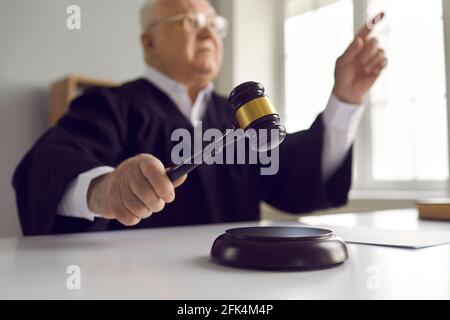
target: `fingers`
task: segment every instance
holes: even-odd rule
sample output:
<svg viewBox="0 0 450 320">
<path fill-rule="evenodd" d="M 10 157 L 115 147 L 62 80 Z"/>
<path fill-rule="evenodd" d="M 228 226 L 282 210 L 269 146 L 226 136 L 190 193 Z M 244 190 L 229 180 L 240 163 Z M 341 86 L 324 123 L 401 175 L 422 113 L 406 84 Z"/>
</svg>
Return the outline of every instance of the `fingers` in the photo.
<svg viewBox="0 0 450 320">
<path fill-rule="evenodd" d="M 377 53 L 379 49 L 379 41 L 375 38 L 368 40 L 364 46 L 364 48 L 361 52 L 359 56 L 361 63 L 365 64 L 374 57 Z"/>
<path fill-rule="evenodd" d="M 176 188 L 180 186 L 185 182 L 187 178 L 187 174 L 185 174 L 185 175 L 181 177 L 174 182 L 173 181 L 174 188 Z"/>
<path fill-rule="evenodd" d="M 387 60 L 384 53 L 384 50 L 380 49 L 379 49 L 375 55 L 365 64 L 364 71 L 367 74 L 379 74 L 387 65 Z"/>
<path fill-rule="evenodd" d="M 362 71 L 367 75 L 373 75 L 378 76 L 384 68 L 386 68 L 388 61 L 385 55 L 384 50 L 379 48 L 379 43 L 377 39 L 371 39 L 366 42 L 363 49 L 360 53 L 358 58 L 361 64 Z"/>
<path fill-rule="evenodd" d="M 135 168 L 134 172 L 132 174 L 129 178 L 129 184 L 132 191 L 136 196 L 143 204 L 147 208 L 152 212 L 159 212 L 163 210 L 165 203 L 161 198 L 159 198 L 153 188 L 148 181 L 139 168 Z"/>
<path fill-rule="evenodd" d="M 340 58 L 338 59 L 338 63 L 346 64 L 347 63 L 354 60 L 354 59 L 361 51 L 364 45 L 362 38 L 358 37 L 351 43 L 351 44 Z"/>
<path fill-rule="evenodd" d="M 377 24 L 381 22 L 384 18 L 385 17 L 385 13 L 384 12 L 380 12 L 366 23 L 357 34 L 356 37 L 357 38 L 359 37 L 363 39 L 364 40 L 368 37 Z"/>
<path fill-rule="evenodd" d="M 385 16 L 384 12 L 380 12 L 367 23 L 356 35 L 354 40 L 347 49 L 344 53 L 337 61 L 337 65 L 345 65 L 354 61 L 357 56 L 359 56 L 361 62 L 365 64 L 372 59 L 375 54 L 377 54 L 379 44 L 378 40 L 374 38 L 368 39 L 371 32 L 374 28 Z"/>
<path fill-rule="evenodd" d="M 139 167 L 143 175 L 148 181 L 158 196 L 167 203 L 170 203 L 174 201 L 175 195 L 174 187 L 172 183 L 168 177 L 165 169 L 163 165 L 159 160 L 154 157 L 150 155 L 143 155 L 139 162 Z"/>
<path fill-rule="evenodd" d="M 144 219 L 148 218 L 153 214 L 153 210 L 146 205 L 131 189 L 131 185 L 127 185 L 122 187 L 121 196 L 121 200 L 123 205 L 135 216 L 140 219 Z"/>
<path fill-rule="evenodd" d="M 378 75 L 380 74 L 382 70 L 386 68 L 388 65 L 388 59 L 385 58 L 381 63 L 380 65 L 374 68 L 373 74 Z"/>
<path fill-rule="evenodd" d="M 109 206 L 109 216 L 111 216 L 118 220 L 121 223 L 126 226 L 133 226 L 138 224 L 141 220 L 141 219 L 136 216 L 125 206 L 124 207 L 122 196 L 118 192 L 119 199 L 116 199 L 116 201 L 112 201 Z"/>
<path fill-rule="evenodd" d="M 101 183 L 95 185 L 94 192 L 98 199 L 96 200 L 102 204 L 98 206 L 102 216 L 107 219 L 116 219 L 123 224 L 127 226 L 132 226 L 137 224 L 143 219 L 149 218 L 152 214 L 163 210 L 166 204 L 172 202 L 175 197 L 175 193 L 174 189 L 185 182 L 187 175 L 180 178 L 173 184 L 169 179 L 162 163 L 156 158 L 150 155 L 140 155 L 124 162 Z"/>
</svg>

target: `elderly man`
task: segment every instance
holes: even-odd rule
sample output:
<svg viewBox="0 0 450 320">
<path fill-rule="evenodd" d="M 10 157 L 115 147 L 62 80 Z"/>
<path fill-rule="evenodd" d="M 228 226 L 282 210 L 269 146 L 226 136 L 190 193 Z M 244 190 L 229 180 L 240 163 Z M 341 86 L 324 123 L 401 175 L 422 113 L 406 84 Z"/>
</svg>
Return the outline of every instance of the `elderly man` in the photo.
<svg viewBox="0 0 450 320">
<path fill-rule="evenodd" d="M 146 2 L 142 10 L 142 32 L 141 40 L 148 68 L 142 78 L 115 88 L 96 88 L 89 90 L 73 102 L 67 115 L 55 126 L 42 136 L 18 166 L 13 179 L 22 229 L 25 235 L 95 231 L 169 226 L 255 220 L 259 218 L 260 202 L 264 201 L 287 212 L 299 213 L 346 204 L 351 179 L 351 148 L 365 95 L 388 63 L 376 40 L 369 38 L 370 28 L 364 27 L 343 55 L 337 60 L 333 93 L 325 110 L 317 119 L 309 130 L 288 135 L 279 149 L 279 172 L 272 176 L 261 176 L 258 165 L 205 165 L 172 183 L 165 172 L 171 166 L 172 132 L 180 127 L 193 132 L 197 121 L 201 120 L 203 129 L 214 128 L 222 130 L 234 121 L 234 116 L 225 98 L 215 93 L 211 81 L 219 74 L 222 58 L 222 39 L 226 32 L 226 20 L 218 16 L 207 0 L 155 0 Z"/>
</svg>

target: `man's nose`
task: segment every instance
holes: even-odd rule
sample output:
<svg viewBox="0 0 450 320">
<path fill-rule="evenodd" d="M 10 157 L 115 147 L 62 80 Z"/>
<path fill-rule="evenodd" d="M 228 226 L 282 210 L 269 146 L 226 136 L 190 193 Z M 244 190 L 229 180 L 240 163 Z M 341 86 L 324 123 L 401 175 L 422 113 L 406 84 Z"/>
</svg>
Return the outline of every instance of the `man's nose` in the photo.
<svg viewBox="0 0 450 320">
<path fill-rule="evenodd" d="M 209 24 L 207 25 L 198 31 L 198 35 L 199 39 L 203 39 L 214 38 L 216 34 L 216 32 L 213 27 Z"/>
</svg>

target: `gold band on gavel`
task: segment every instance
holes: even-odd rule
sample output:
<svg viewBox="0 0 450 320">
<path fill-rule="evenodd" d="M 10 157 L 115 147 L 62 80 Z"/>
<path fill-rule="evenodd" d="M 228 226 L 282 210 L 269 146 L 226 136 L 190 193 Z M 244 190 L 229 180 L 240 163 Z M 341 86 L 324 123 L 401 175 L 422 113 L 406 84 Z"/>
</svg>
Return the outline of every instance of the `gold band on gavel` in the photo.
<svg viewBox="0 0 450 320">
<path fill-rule="evenodd" d="M 235 115 L 236 118 L 241 129 L 245 129 L 252 123 L 256 120 L 268 115 L 277 114 L 277 113 L 270 100 L 266 97 L 262 97 L 251 101 L 245 104 L 239 108 Z"/>
</svg>

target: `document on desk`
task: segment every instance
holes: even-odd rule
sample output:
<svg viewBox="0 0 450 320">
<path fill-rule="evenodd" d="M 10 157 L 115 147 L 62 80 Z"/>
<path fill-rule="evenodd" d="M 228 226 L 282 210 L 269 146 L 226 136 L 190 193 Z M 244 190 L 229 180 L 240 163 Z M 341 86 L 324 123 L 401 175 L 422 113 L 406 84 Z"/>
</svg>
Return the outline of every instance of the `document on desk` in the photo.
<svg viewBox="0 0 450 320">
<path fill-rule="evenodd" d="M 417 249 L 441 245 L 450 243 L 450 232 L 438 230 L 429 230 L 407 231 L 379 229 L 358 226 L 354 227 L 334 226 L 322 226 L 334 231 L 334 233 L 348 243 L 364 244 L 395 247 Z"/>
</svg>

